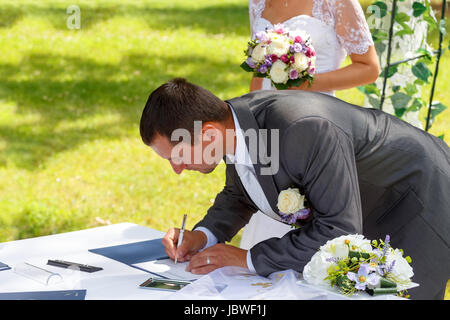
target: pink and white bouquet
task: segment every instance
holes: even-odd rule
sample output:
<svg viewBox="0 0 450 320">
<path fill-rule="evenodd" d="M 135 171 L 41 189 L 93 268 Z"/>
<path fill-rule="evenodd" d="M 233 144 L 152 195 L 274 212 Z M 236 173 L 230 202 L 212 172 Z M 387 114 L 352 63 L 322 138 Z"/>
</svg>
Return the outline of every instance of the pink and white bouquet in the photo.
<svg viewBox="0 0 450 320">
<path fill-rule="evenodd" d="M 244 52 L 248 58 L 240 65 L 246 72 L 253 72 L 256 77 L 268 78 L 277 89 L 286 89 L 293 86 L 300 86 L 304 81 L 308 81 L 310 85 L 314 78 L 316 54 L 311 42 L 310 36 L 305 32 L 301 31 L 291 32 L 280 24 L 278 24 L 272 29 L 256 33 L 255 38 L 248 43 L 248 49 Z"/>
</svg>

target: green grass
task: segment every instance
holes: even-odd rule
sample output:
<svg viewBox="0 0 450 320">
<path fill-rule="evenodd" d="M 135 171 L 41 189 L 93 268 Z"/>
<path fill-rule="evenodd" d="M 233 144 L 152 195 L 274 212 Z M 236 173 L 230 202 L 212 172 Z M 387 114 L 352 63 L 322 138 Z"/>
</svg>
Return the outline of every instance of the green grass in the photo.
<svg viewBox="0 0 450 320">
<path fill-rule="evenodd" d="M 81 9 L 81 30 L 69 30 L 66 26 L 66 8 L 74 2 L 68 1 L 0 1 L 0 242 L 98 226 L 107 223 L 133 222 L 163 231 L 180 224 L 183 213 L 189 212 L 187 227 L 191 228 L 203 216 L 224 183 L 224 164 L 208 175 L 188 171 L 179 176 L 173 173 L 169 164 L 159 158 L 141 142 L 138 127 L 140 115 L 149 93 L 162 83 L 174 77 L 181 76 L 210 90 L 224 100 L 248 92 L 250 75 L 238 68 L 243 59 L 243 50 L 249 37 L 247 0 L 218 0 L 76 1 Z M 435 99 L 450 106 L 448 95 L 450 58 L 447 52 L 442 59 Z M 445 133 L 445 141 L 450 141 L 450 113 L 447 109 L 434 123 L 431 132 L 437 135 Z M 339 98 L 362 105 L 363 94 L 353 89 L 336 93 Z M 238 236 L 232 242 L 238 244 Z"/>
</svg>

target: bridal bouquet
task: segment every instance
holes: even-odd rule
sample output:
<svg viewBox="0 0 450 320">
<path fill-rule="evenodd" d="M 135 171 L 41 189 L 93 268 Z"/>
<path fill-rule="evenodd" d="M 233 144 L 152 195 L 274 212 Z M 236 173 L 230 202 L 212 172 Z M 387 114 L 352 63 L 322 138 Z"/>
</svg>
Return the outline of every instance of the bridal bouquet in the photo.
<svg viewBox="0 0 450 320">
<path fill-rule="evenodd" d="M 252 72 L 257 77 L 269 78 L 274 86 L 278 89 L 286 89 L 292 86 L 297 86 L 301 85 L 303 81 L 308 81 L 310 85 L 313 80 L 313 75 L 315 71 L 315 51 L 311 43 L 310 36 L 305 32 L 291 32 L 279 24 L 272 29 L 256 33 L 255 38 L 248 43 L 248 48 L 245 52 L 247 60 L 240 65 L 245 71 Z"/>
<path fill-rule="evenodd" d="M 411 265 L 411 257 L 403 257 L 403 250 L 395 249 L 390 246 L 390 237 L 386 236 L 384 241 L 369 241 L 361 235 L 355 234 L 342 236 L 329 241 L 316 252 L 310 262 L 304 267 L 303 276 L 307 282 L 316 285 L 337 286 L 340 292 L 348 296 L 359 291 L 365 291 L 371 295 L 394 293 L 404 297 L 408 297 L 406 290 L 418 286 L 409 279 L 414 275 Z"/>
</svg>

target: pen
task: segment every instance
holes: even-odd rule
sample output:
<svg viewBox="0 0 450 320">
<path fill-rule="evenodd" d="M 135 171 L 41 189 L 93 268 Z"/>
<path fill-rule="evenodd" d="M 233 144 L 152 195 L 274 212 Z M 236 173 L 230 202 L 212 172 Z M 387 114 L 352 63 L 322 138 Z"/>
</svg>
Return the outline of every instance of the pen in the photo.
<svg viewBox="0 0 450 320">
<path fill-rule="evenodd" d="M 182 243 L 183 237 L 185 229 L 186 222 L 187 216 L 187 214 L 184 214 L 180 231 L 179 237 L 177 243 L 177 249 Z M 177 254 L 175 257 L 175 265 L 177 262 Z"/>
</svg>

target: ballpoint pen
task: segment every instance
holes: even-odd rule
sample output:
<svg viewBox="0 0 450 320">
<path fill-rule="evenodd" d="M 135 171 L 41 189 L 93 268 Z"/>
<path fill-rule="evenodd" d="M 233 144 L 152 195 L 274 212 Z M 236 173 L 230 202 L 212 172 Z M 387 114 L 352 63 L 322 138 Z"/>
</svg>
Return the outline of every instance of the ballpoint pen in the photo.
<svg viewBox="0 0 450 320">
<path fill-rule="evenodd" d="M 177 249 L 182 243 L 183 237 L 185 229 L 186 222 L 187 216 L 187 214 L 184 214 L 181 227 L 180 232 L 177 243 Z M 175 257 L 175 265 L 177 262 L 177 254 Z"/>
</svg>

